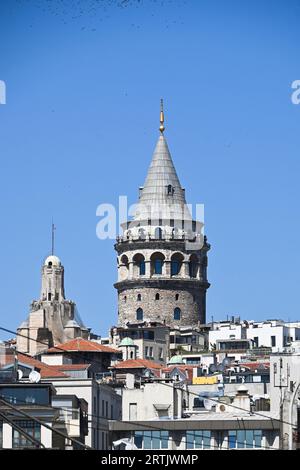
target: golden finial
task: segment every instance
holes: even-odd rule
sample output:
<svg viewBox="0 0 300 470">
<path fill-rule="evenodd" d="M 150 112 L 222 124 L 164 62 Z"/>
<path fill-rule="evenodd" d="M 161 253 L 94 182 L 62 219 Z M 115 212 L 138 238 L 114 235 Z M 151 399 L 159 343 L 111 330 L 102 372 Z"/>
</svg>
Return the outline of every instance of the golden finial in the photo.
<svg viewBox="0 0 300 470">
<path fill-rule="evenodd" d="M 163 103 L 163 99 L 161 99 L 160 114 L 160 125 L 159 129 L 161 133 L 162 135 L 165 129 L 164 124 L 164 116 Z"/>
</svg>

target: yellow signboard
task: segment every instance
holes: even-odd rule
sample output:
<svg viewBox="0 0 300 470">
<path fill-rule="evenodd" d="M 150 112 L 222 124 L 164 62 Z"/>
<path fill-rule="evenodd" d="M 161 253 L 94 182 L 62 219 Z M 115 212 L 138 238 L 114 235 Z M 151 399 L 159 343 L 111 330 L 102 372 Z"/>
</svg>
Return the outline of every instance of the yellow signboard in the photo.
<svg viewBox="0 0 300 470">
<path fill-rule="evenodd" d="M 198 385 L 207 384 L 214 384 L 218 383 L 218 377 L 216 376 L 203 376 L 201 377 L 193 377 L 192 383 L 195 384 L 200 384 Z"/>
</svg>

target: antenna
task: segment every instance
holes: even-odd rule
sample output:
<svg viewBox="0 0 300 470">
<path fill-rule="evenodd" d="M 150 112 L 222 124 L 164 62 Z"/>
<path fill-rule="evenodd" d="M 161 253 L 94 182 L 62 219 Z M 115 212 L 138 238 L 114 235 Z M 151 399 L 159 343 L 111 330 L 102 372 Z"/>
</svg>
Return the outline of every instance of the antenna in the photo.
<svg viewBox="0 0 300 470">
<path fill-rule="evenodd" d="M 54 253 L 55 239 L 55 232 L 56 228 L 54 224 L 53 220 L 52 218 L 51 236 L 52 234 L 51 245 L 51 254 L 53 257 Z"/>
<path fill-rule="evenodd" d="M 164 124 L 164 114 L 163 103 L 163 99 L 161 99 L 160 104 L 160 125 L 159 129 L 161 133 L 162 135 L 165 129 Z"/>
</svg>

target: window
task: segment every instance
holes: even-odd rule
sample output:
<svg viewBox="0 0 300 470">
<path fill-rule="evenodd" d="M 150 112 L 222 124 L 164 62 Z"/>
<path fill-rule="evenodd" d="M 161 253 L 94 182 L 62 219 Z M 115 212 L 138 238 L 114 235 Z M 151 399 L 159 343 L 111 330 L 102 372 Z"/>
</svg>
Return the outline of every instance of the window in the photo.
<svg viewBox="0 0 300 470">
<path fill-rule="evenodd" d="M 153 358 L 153 347 L 149 347 L 149 357 Z"/>
<path fill-rule="evenodd" d="M 209 449 L 210 447 L 211 435 L 211 431 L 206 431 L 202 430 L 200 431 L 187 431 L 186 434 L 186 449 Z"/>
<path fill-rule="evenodd" d="M 48 262 L 48 266 L 49 268 L 52 267 L 52 262 L 50 262 L 52 261 Z"/>
<path fill-rule="evenodd" d="M 276 336 L 271 336 L 271 346 L 274 347 L 276 346 Z"/>
<path fill-rule="evenodd" d="M 141 294 L 138 294 L 137 297 L 137 301 L 141 301 Z"/>
<path fill-rule="evenodd" d="M 138 308 L 136 311 L 136 319 L 139 320 L 143 320 L 143 310 L 142 308 Z"/>
<path fill-rule="evenodd" d="M 158 259 L 156 259 L 154 263 L 154 270 L 155 274 L 162 274 L 162 260 Z"/>
<path fill-rule="evenodd" d="M 168 185 L 167 186 L 167 195 L 173 195 L 174 193 L 174 189 L 172 185 L 170 184 Z"/>
<path fill-rule="evenodd" d="M 148 357 L 148 352 L 149 348 L 147 345 L 145 348 L 145 356 Z"/>
<path fill-rule="evenodd" d="M 141 275 L 145 275 L 145 261 L 143 260 L 141 260 L 139 266 L 139 272 L 140 270 L 139 274 Z"/>
<path fill-rule="evenodd" d="M 203 399 L 199 398 L 194 398 L 193 404 L 193 408 L 204 408 Z"/>
<path fill-rule="evenodd" d="M 106 403 L 106 413 L 105 415 L 108 419 L 108 401 L 106 401 L 105 405 Z"/>
<path fill-rule="evenodd" d="M 35 439 L 41 442 L 41 425 L 38 423 L 31 420 L 16 420 L 15 422 L 20 428 L 24 429 L 24 431 Z M 25 436 L 20 434 L 14 427 L 13 430 L 13 441 L 12 448 L 24 448 L 36 447 L 33 443 L 27 440 Z"/>
<path fill-rule="evenodd" d="M 147 449 L 151 450 L 168 449 L 169 435 L 169 431 L 135 431 L 134 436 L 134 443 L 138 449 Z"/>
<path fill-rule="evenodd" d="M 255 347 L 258 347 L 259 345 L 259 339 L 257 336 L 253 338 L 255 345 Z"/>
<path fill-rule="evenodd" d="M 163 348 L 159 348 L 159 357 L 162 361 L 163 359 Z"/>
<path fill-rule="evenodd" d="M 159 300 L 160 296 L 159 293 L 156 293 L 155 298 L 155 300 Z"/>
<path fill-rule="evenodd" d="M 124 301 L 125 304 L 127 300 L 127 298 L 126 294 L 123 299 Z"/>
<path fill-rule="evenodd" d="M 158 226 L 155 230 L 155 239 L 162 239 L 162 229 L 159 227 Z"/>
<path fill-rule="evenodd" d="M 162 274 L 164 259 L 164 255 L 161 253 L 154 253 L 151 257 L 151 274 L 157 274 L 161 275 Z"/>
<path fill-rule="evenodd" d="M 145 275 L 145 259 L 143 255 L 139 253 L 138 253 L 134 255 L 133 260 L 133 276 L 136 277 L 140 275 Z"/>
<path fill-rule="evenodd" d="M 228 445 L 229 449 L 242 448 L 260 448 L 262 441 L 262 430 L 239 430 L 235 431 L 228 431 Z"/>
<path fill-rule="evenodd" d="M 175 300 L 178 301 L 179 299 L 179 294 L 176 294 L 175 296 Z"/>
<path fill-rule="evenodd" d="M 197 277 L 198 263 L 198 259 L 196 255 L 191 255 L 189 263 L 189 273 L 190 277 L 195 278 Z"/>
<path fill-rule="evenodd" d="M 174 276 L 180 274 L 180 272 L 183 260 L 184 259 L 182 254 L 178 253 L 176 253 L 172 255 L 171 260 L 171 276 Z"/>
<path fill-rule="evenodd" d="M 104 414 L 105 404 L 104 400 L 102 400 L 102 417 L 104 417 Z"/>
<path fill-rule="evenodd" d="M 48 293 L 48 301 L 51 301 L 51 297 L 52 297 L 51 293 Z"/>
<path fill-rule="evenodd" d="M 111 412 L 110 415 L 112 420 L 113 418 L 113 405 L 111 405 L 110 409 L 111 407 Z"/>
<path fill-rule="evenodd" d="M 180 308 L 176 307 L 174 310 L 174 320 L 180 320 L 181 318 L 181 312 Z"/>
</svg>

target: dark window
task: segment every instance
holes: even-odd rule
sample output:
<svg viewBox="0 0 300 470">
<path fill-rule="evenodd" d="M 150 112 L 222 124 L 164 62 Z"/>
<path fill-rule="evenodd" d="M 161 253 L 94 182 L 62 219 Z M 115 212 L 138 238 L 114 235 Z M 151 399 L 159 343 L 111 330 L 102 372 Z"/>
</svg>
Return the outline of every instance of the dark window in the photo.
<svg viewBox="0 0 300 470">
<path fill-rule="evenodd" d="M 276 346 L 276 336 L 271 336 L 271 346 L 274 347 Z"/>
<path fill-rule="evenodd" d="M 179 297 L 179 294 L 176 294 L 175 296 L 175 300 L 178 301 Z"/>
<path fill-rule="evenodd" d="M 127 296 L 124 296 L 124 302 L 125 304 L 127 300 Z"/>
<path fill-rule="evenodd" d="M 154 262 L 154 273 L 157 274 L 162 274 L 162 269 L 163 261 L 160 259 L 156 259 Z"/>
<path fill-rule="evenodd" d="M 52 267 L 52 262 L 49 262 L 48 265 L 48 267 Z"/>
<path fill-rule="evenodd" d="M 174 310 L 174 320 L 180 320 L 181 316 L 181 312 L 180 308 L 176 307 Z"/>
<path fill-rule="evenodd" d="M 139 264 L 139 274 L 141 275 L 145 275 L 145 261 L 143 260 L 141 260 Z"/>
<path fill-rule="evenodd" d="M 139 320 L 143 320 L 143 310 L 142 308 L 138 308 L 136 312 L 136 319 Z"/>
<path fill-rule="evenodd" d="M 41 442 L 41 425 L 38 423 L 31 420 L 18 420 L 14 422 L 28 434 L 32 437 Z M 31 441 L 27 440 L 25 436 L 21 434 L 13 427 L 13 439 L 12 448 L 25 448 L 36 447 Z"/>
<path fill-rule="evenodd" d="M 156 293 L 155 298 L 155 300 L 159 300 L 160 298 L 160 294 L 158 293 Z"/>
<path fill-rule="evenodd" d="M 48 293 L 48 301 L 51 301 L 51 297 L 52 297 L 51 293 Z"/>
<path fill-rule="evenodd" d="M 171 263 L 171 274 L 172 276 L 177 275 L 179 274 L 180 268 L 180 264 L 178 260 L 172 260 Z"/>
<path fill-rule="evenodd" d="M 141 294 L 138 294 L 137 297 L 137 301 L 141 301 Z"/>
<path fill-rule="evenodd" d="M 159 227 L 158 226 L 155 230 L 155 239 L 162 239 L 162 229 Z"/>
<path fill-rule="evenodd" d="M 259 345 L 259 338 L 258 337 L 254 337 L 253 339 L 255 344 L 255 347 L 258 347 Z"/>
</svg>

